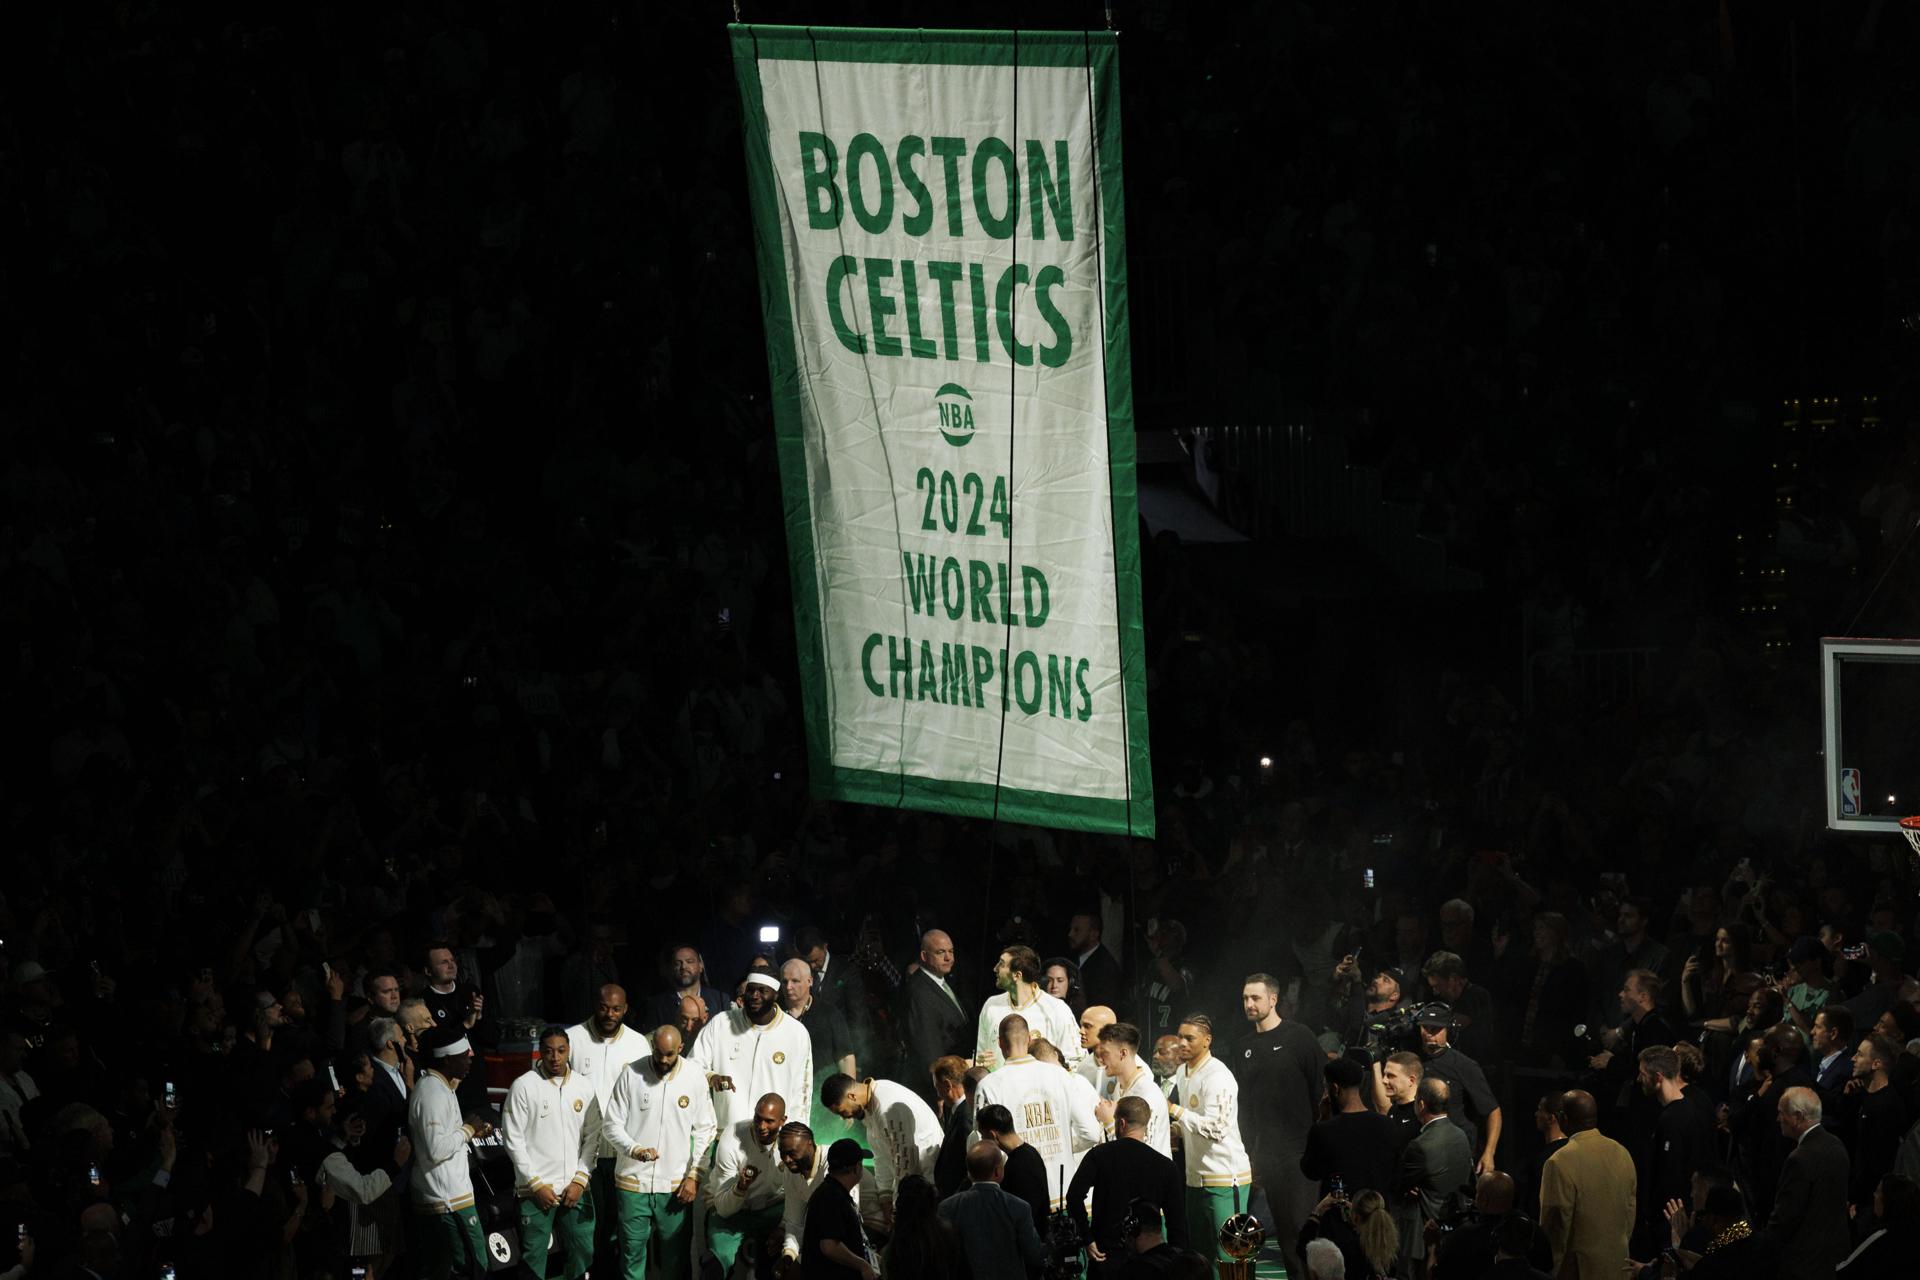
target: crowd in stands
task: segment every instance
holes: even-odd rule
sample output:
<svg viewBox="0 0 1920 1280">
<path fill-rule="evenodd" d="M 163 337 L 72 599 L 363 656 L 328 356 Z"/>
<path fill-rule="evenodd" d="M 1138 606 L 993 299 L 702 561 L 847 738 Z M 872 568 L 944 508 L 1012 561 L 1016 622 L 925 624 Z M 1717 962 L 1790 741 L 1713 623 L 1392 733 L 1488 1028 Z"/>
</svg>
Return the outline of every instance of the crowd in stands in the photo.
<svg viewBox="0 0 1920 1280">
<path fill-rule="evenodd" d="M 321 5 L 293 12 L 155 2 L 15 13 L 0 127 L 6 376 L 0 622 L 7 635 L 6 874 L 0 881 L 0 1207 L 0 1258 L 24 1278 L 444 1276 L 504 1236 L 514 1266 L 549 1239 L 552 1273 L 781 1264 L 826 1239 L 843 1274 L 990 1280 L 1047 1268 L 1070 1228 L 1102 1276 L 1204 1274 L 1238 1212 L 1254 1212 L 1295 1277 L 1607 1276 L 1633 1261 L 1699 1275 L 1905 1275 L 1920 1220 L 1920 1009 L 1914 872 L 1902 846 L 1821 838 L 1809 674 L 1743 628 L 1735 530 L 1796 572 L 1781 632 L 1805 643 L 1870 601 L 1875 629 L 1914 634 L 1920 596 L 1898 566 L 1916 457 L 1897 433 L 1843 420 L 1779 488 L 1742 405 L 1779 400 L 1783 367 L 1874 384 L 1885 424 L 1905 422 L 1920 193 L 1897 163 L 1914 131 L 1909 14 L 1873 4 L 1790 26 L 1744 8 L 1257 6 L 1222 14 L 1160 0 L 1122 9 L 1132 251 L 1216 286 L 1205 374 L 1301 388 L 1488 585 L 1486 617 L 1521 611 L 1547 655 L 1598 642 L 1659 648 L 1629 696 L 1600 700 L 1551 659 L 1527 700 L 1505 644 L 1402 655 L 1421 610 L 1395 601 L 1391 635 L 1265 596 L 1167 536 L 1144 551 L 1159 836 L 1144 842 L 809 801 L 734 86 L 718 9 L 623 3 Z M 663 1167 L 648 1093 L 688 1079 L 670 1118 L 713 1154 Z M 790 1018 L 806 1030 L 806 1073 L 725 1056 Z M 918 25 L 917 9 L 853 2 L 747 17 Z M 1084 26 L 1097 5 L 1042 4 L 1018 21 Z M 1808 200 L 1765 157 L 1800 154 Z M 578 1148 L 553 1147 L 553 1111 L 576 1116 Z"/>
</svg>

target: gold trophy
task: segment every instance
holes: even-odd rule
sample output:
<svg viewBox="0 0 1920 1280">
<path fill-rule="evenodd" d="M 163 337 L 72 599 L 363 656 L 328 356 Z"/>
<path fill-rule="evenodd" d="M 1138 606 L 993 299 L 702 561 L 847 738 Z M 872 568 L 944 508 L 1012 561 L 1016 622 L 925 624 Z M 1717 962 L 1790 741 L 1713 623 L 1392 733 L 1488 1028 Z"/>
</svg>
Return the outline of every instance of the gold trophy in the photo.
<svg viewBox="0 0 1920 1280">
<path fill-rule="evenodd" d="M 1236 1212 L 1222 1224 L 1219 1234 L 1219 1250 L 1224 1256 L 1216 1262 L 1220 1280 L 1252 1280 L 1255 1256 L 1265 1241 L 1266 1233 L 1257 1218 L 1246 1212 Z"/>
</svg>

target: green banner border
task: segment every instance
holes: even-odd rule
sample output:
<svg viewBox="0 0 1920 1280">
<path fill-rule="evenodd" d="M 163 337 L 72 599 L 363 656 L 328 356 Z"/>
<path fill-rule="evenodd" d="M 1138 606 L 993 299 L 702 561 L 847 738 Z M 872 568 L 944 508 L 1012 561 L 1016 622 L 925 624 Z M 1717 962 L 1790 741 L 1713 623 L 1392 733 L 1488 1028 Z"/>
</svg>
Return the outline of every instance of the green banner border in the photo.
<svg viewBox="0 0 1920 1280">
<path fill-rule="evenodd" d="M 729 24 L 734 64 L 742 102 L 749 196 L 764 320 L 788 545 L 811 792 L 821 798 L 986 818 L 998 815 L 1012 822 L 1151 838 L 1156 830 L 1148 733 L 1127 294 L 1116 36 L 1104 31 L 895 30 Z M 802 392 L 768 124 L 757 65 L 764 60 L 999 66 L 1017 65 L 1024 67 L 1088 67 L 1092 84 L 1106 290 L 1104 309 L 1109 476 L 1124 727 L 1130 796 L 1123 800 L 1108 800 L 835 766 L 828 739 L 827 658 L 820 609 L 818 550 L 814 544 L 800 396 Z"/>
</svg>

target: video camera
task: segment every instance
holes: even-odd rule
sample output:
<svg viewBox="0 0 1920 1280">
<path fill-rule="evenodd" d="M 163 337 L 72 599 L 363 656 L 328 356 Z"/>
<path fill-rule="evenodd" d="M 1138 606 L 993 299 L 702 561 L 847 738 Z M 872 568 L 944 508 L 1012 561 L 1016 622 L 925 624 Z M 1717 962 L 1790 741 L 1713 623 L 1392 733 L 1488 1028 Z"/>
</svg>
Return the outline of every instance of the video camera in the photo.
<svg viewBox="0 0 1920 1280">
<path fill-rule="evenodd" d="M 1082 1257 L 1083 1242 L 1071 1216 L 1064 1209 L 1049 1215 L 1041 1230 L 1042 1276 L 1045 1280 L 1081 1280 L 1085 1273 Z"/>
<path fill-rule="evenodd" d="M 1368 1018 L 1362 1047 L 1369 1063 L 1381 1063 L 1392 1053 L 1402 1051 L 1418 1051 L 1421 1045 L 1419 1029 L 1422 1024 L 1433 1026 L 1451 1026 L 1451 1010 L 1447 1004 L 1438 1001 L 1415 1005 L 1402 1004 Z"/>
</svg>

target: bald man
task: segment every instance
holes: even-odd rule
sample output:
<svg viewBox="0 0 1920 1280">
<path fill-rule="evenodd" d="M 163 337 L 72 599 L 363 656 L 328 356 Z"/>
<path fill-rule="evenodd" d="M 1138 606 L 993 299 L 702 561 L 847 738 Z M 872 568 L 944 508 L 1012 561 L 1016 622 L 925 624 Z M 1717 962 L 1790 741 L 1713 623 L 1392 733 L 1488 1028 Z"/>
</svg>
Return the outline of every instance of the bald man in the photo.
<svg viewBox="0 0 1920 1280">
<path fill-rule="evenodd" d="M 1554 1256 L 1554 1273 L 1563 1280 L 1614 1280 L 1621 1275 L 1636 1214 L 1638 1174 L 1630 1156 L 1622 1145 L 1598 1132 L 1598 1109 L 1592 1093 L 1572 1089 L 1561 1096 L 1559 1119 L 1570 1141 L 1546 1161 L 1542 1174 L 1540 1225 L 1548 1236 Z"/>
<path fill-rule="evenodd" d="M 851 1033 L 844 1015 L 834 1005 L 814 999 L 812 967 L 803 959 L 796 958 L 787 961 L 781 968 L 781 1006 L 786 1013 L 806 1028 L 812 1040 L 814 1061 L 820 1072 L 853 1075 L 857 1068 Z"/>
<path fill-rule="evenodd" d="M 602 1122 L 614 1087 L 624 1070 L 649 1052 L 645 1035 L 624 1025 L 628 1012 L 628 993 L 618 984 L 605 984 L 597 990 L 594 1015 L 567 1030 L 570 1068 L 591 1086 Z M 616 1248 L 616 1222 L 610 1208 L 614 1203 L 615 1149 L 603 1140 L 598 1142 L 590 1192 L 595 1209 L 595 1266 L 603 1272 L 610 1272 Z"/>
<path fill-rule="evenodd" d="M 1112 1009 L 1104 1005 L 1092 1005 L 1084 1011 L 1079 1020 L 1080 1042 L 1084 1055 L 1073 1070 L 1092 1085 L 1096 1094 L 1104 1094 L 1104 1074 L 1100 1063 L 1094 1053 L 1102 1031 L 1117 1022 L 1117 1016 Z"/>
<path fill-rule="evenodd" d="M 744 1274 L 752 1272 L 760 1245 L 784 1220 L 777 1139 L 786 1121 L 785 1102 L 778 1093 L 766 1093 L 757 1100 L 752 1116 L 720 1133 L 709 1188 L 707 1231 L 709 1245 L 720 1265 L 722 1277 L 732 1273 L 738 1261 Z M 739 1262 L 744 1250 L 748 1260 Z"/>
<path fill-rule="evenodd" d="M 969 1057 L 973 1050 L 973 1024 L 951 982 L 956 953 L 951 938 L 944 932 L 934 928 L 921 937 L 918 968 L 904 981 L 901 994 L 905 1060 L 900 1074 L 926 1101 L 937 1102 L 931 1087 L 929 1069 L 934 1061 L 944 1056 Z"/>
<path fill-rule="evenodd" d="M 674 1024 L 681 1032 L 684 1040 L 690 1043 L 694 1041 L 711 1017 L 710 1007 L 704 997 L 695 995 L 681 997 Z"/>
<path fill-rule="evenodd" d="M 1076 1106 L 1069 1071 L 1054 1062 L 1040 1062 L 1031 1053 L 1032 1037 L 1024 1015 L 1009 1014 L 1000 1021 L 998 1038 L 1001 1066 L 977 1085 L 975 1097 L 978 1111 L 997 1104 L 1009 1112 L 1019 1138 L 1037 1150 L 1047 1175 L 1051 1207 L 1057 1209 L 1074 1166 L 1076 1122 L 1085 1120 Z M 1092 1140 L 1098 1141 L 1097 1121 Z"/>
<path fill-rule="evenodd" d="M 658 1250 L 662 1276 L 685 1277 L 690 1273 L 694 1203 L 699 1191 L 706 1152 L 716 1133 L 714 1111 L 705 1079 L 698 1065 L 682 1059 L 683 1039 L 678 1028 L 664 1024 L 651 1037 L 651 1054 L 626 1067 L 611 1093 L 603 1125 L 603 1140 L 617 1150 L 615 1208 L 624 1280 L 645 1280 L 649 1251 Z"/>
</svg>

